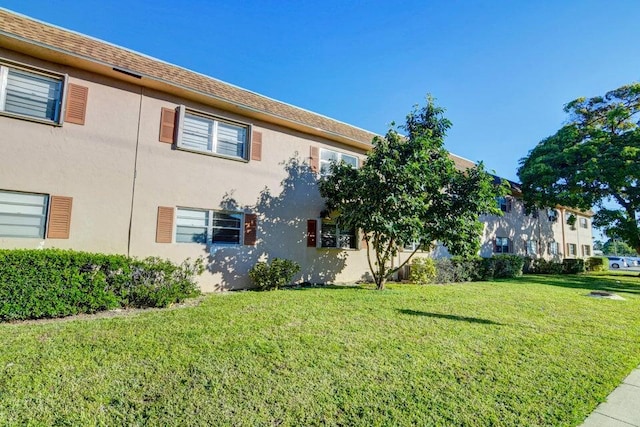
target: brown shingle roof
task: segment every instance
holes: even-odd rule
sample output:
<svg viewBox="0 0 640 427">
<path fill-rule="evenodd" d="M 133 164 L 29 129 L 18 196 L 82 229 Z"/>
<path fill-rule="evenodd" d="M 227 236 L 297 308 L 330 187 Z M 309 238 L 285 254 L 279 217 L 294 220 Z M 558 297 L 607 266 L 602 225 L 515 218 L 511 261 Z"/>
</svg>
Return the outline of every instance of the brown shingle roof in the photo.
<svg viewBox="0 0 640 427">
<path fill-rule="evenodd" d="M 290 122 L 296 123 L 363 144 L 370 144 L 374 133 L 332 119 L 255 93 L 198 73 L 90 37 L 41 22 L 0 8 L 0 47 L 6 39 L 18 40 L 66 55 L 130 72 L 151 79 L 198 93 Z M 452 154 L 451 158 L 460 171 L 472 167 L 475 163 Z"/>
<path fill-rule="evenodd" d="M 265 113 L 269 115 L 315 128 L 362 143 L 370 143 L 374 134 L 364 130 L 309 111 L 280 102 L 255 93 L 162 61 L 73 32 L 50 25 L 0 9 L 0 46 L 3 37 L 18 38 L 70 55 L 122 69 L 154 79 L 202 93 L 247 108 Z"/>
</svg>

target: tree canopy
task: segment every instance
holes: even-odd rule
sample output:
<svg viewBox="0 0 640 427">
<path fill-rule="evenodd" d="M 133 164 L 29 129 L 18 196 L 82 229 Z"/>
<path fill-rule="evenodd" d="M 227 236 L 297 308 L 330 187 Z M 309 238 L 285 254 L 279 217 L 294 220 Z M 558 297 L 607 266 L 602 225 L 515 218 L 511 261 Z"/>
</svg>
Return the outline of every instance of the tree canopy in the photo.
<svg viewBox="0 0 640 427">
<path fill-rule="evenodd" d="M 458 171 L 444 146 L 444 138 L 452 123 L 444 117 L 444 109 L 435 105 L 432 98 L 428 96 L 426 105 L 409 113 L 404 126 L 397 128 L 407 133 L 403 136 L 392 126 L 384 137 L 375 137 L 372 142 L 373 147 L 362 166 L 356 169 L 344 163 L 331 165 L 330 174 L 320 181 L 320 193 L 326 200 L 328 209 L 338 212 L 338 220 L 342 227 L 360 229 L 366 243 L 369 266 L 378 289 L 383 289 L 386 280 L 409 260 L 418 249 L 413 252 L 403 264 L 393 267 L 391 261 L 403 245 L 413 243 L 427 249 L 439 240 L 453 255 L 474 255 L 478 253 L 483 226 L 478 217 L 482 214 L 501 214 L 494 198 L 507 192 L 506 184 L 495 185 L 492 176 L 485 172 L 482 163 L 465 171 Z"/>
<path fill-rule="evenodd" d="M 630 246 L 626 243 L 615 239 L 610 239 L 605 243 L 603 245 L 602 250 L 605 255 L 615 255 L 630 256 L 634 256 L 636 253 L 635 249 Z"/>
<path fill-rule="evenodd" d="M 597 97 L 576 99 L 565 106 L 564 111 L 569 114 L 571 120 L 553 135 L 543 140 L 521 160 L 518 172 L 522 185 L 525 204 L 529 207 L 547 207 L 560 205 L 587 210 L 593 207 L 598 208 L 593 222 L 594 226 L 602 228 L 608 237 L 622 239 L 640 253 L 640 189 L 638 185 L 640 177 L 640 124 L 638 114 L 640 110 L 640 83 L 624 86 Z"/>
</svg>

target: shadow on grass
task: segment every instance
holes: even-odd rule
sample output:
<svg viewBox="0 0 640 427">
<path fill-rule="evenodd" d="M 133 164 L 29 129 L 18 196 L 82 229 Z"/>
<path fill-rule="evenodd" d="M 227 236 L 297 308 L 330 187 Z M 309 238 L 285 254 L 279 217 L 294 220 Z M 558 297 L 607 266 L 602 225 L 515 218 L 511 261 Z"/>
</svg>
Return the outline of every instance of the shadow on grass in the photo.
<svg viewBox="0 0 640 427">
<path fill-rule="evenodd" d="M 578 289 L 607 291 L 612 292 L 619 292 L 640 295 L 640 278 L 636 275 L 607 275 L 603 274 L 601 275 L 527 275 L 517 279 L 518 281 L 553 286 Z M 628 280 L 633 277 L 636 280 Z"/>
<path fill-rule="evenodd" d="M 443 319 L 461 321 L 480 324 L 505 326 L 505 324 L 485 319 L 445 314 L 427 312 L 407 309 L 397 309 L 400 313 L 409 315 L 429 317 Z"/>
</svg>

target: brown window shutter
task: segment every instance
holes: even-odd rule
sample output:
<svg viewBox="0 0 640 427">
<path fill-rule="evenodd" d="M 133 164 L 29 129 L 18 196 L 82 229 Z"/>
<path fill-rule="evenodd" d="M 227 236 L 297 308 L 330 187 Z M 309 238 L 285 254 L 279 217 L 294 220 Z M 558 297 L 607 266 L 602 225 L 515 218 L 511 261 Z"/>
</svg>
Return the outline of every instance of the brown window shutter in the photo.
<svg viewBox="0 0 640 427">
<path fill-rule="evenodd" d="M 173 237 L 174 207 L 158 207 L 157 223 L 156 238 L 156 243 L 172 243 Z"/>
<path fill-rule="evenodd" d="M 257 239 L 257 214 L 244 214 L 244 245 L 255 246 Z"/>
<path fill-rule="evenodd" d="M 162 108 L 161 113 L 160 132 L 159 137 L 159 141 L 161 142 L 173 144 L 174 142 L 174 134 L 176 117 L 176 113 L 175 109 L 166 108 Z"/>
<path fill-rule="evenodd" d="M 73 197 L 55 196 L 50 196 L 49 203 L 49 214 L 47 228 L 47 238 L 56 239 L 69 239 Z"/>
<path fill-rule="evenodd" d="M 310 148 L 310 167 L 313 172 L 318 172 L 319 170 L 319 151 L 318 147 L 312 146 Z"/>
<path fill-rule="evenodd" d="M 262 132 L 252 131 L 251 154 L 251 160 L 261 161 L 262 147 Z"/>
<path fill-rule="evenodd" d="M 307 219 L 307 247 L 316 247 L 317 245 L 317 220 L 313 219 L 309 219 L 308 221 Z"/>
<path fill-rule="evenodd" d="M 66 103 L 65 122 L 84 125 L 85 121 L 88 93 L 88 87 L 86 87 L 70 83 L 68 87 Z"/>
</svg>

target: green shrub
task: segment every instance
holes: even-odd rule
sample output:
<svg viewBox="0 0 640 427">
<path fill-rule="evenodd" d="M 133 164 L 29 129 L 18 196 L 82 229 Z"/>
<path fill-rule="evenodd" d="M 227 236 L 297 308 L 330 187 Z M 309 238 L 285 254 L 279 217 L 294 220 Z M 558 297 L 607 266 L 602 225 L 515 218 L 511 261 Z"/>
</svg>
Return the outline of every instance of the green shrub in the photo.
<svg viewBox="0 0 640 427">
<path fill-rule="evenodd" d="M 410 281 L 416 284 L 423 285 L 433 283 L 436 276 L 436 266 L 434 260 L 430 258 L 414 258 L 411 263 L 410 274 Z"/>
<path fill-rule="evenodd" d="M 528 268 L 525 272 L 528 274 L 562 274 L 564 270 L 563 264 L 559 262 L 551 260 L 540 259 L 531 260 Z M 525 263 L 526 266 L 526 260 Z"/>
<path fill-rule="evenodd" d="M 300 265 L 291 260 L 275 258 L 271 262 L 270 264 L 265 262 L 258 262 L 249 272 L 249 276 L 256 286 L 262 290 L 266 290 L 277 289 L 290 283 L 293 277 L 300 269 Z"/>
<path fill-rule="evenodd" d="M 434 260 L 435 265 L 436 273 L 434 280 L 435 283 L 450 283 L 454 282 L 455 278 L 454 266 L 451 259 L 443 258 Z"/>
<path fill-rule="evenodd" d="M 490 280 L 496 278 L 512 278 L 522 276 L 525 259 L 524 257 L 517 255 L 504 254 L 500 255 L 496 255 L 485 259 L 483 271 L 484 280 Z"/>
<path fill-rule="evenodd" d="M 454 257 L 451 259 L 452 263 L 454 276 L 453 278 L 455 282 L 461 282 L 485 280 L 484 268 L 483 267 L 484 259 L 480 257 Z"/>
<path fill-rule="evenodd" d="M 564 258 L 562 263 L 563 267 L 563 274 L 576 274 L 583 273 L 586 271 L 585 267 L 585 263 L 583 259 L 568 259 Z"/>
<path fill-rule="evenodd" d="M 202 259 L 192 265 L 187 262 L 180 266 L 176 266 L 169 262 L 156 259 L 138 260 L 121 255 L 107 255 L 65 250 L 48 249 L 44 250 L 0 250 L 0 320 L 32 319 L 64 316 L 82 313 L 90 313 L 120 307 L 134 307 L 165 306 L 198 293 L 194 275 L 202 273 Z"/>
<path fill-rule="evenodd" d="M 604 257 L 589 257 L 585 263 L 585 267 L 587 271 L 609 271 L 609 265 L 608 258 Z"/>
<path fill-rule="evenodd" d="M 178 303 L 189 297 L 198 296 L 199 290 L 194 276 L 201 274 L 204 270 L 203 259 L 199 258 L 192 264 L 188 259 L 178 266 L 167 260 L 156 257 L 149 257 L 143 260 L 134 260 L 131 264 L 131 279 L 128 287 L 120 288 L 120 299 L 125 307 L 165 307 L 173 303 Z"/>
</svg>

